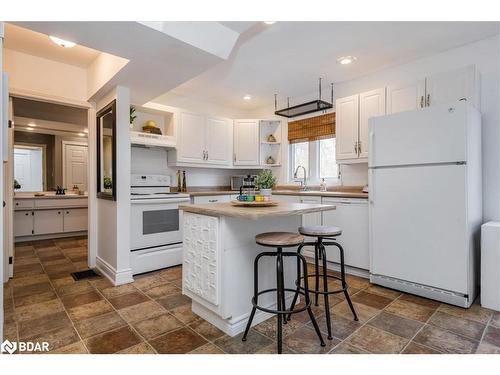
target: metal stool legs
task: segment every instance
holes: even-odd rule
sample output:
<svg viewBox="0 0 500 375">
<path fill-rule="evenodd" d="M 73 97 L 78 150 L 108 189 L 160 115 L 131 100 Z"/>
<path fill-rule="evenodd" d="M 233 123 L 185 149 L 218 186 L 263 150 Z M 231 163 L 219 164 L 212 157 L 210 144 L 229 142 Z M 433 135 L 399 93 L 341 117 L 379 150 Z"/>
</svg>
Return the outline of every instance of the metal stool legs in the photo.
<svg viewBox="0 0 500 375">
<path fill-rule="evenodd" d="M 277 315 L 277 345 L 278 353 L 282 354 L 282 326 L 286 321 L 286 315 L 300 312 L 307 310 L 311 321 L 322 346 L 326 345 L 323 339 L 318 325 L 310 307 L 311 303 L 308 291 L 308 286 L 307 263 L 305 257 L 299 253 L 293 252 L 283 252 L 281 248 L 277 248 L 277 252 L 265 252 L 261 253 L 255 258 L 254 265 L 254 295 L 252 299 L 253 306 L 242 340 L 246 342 L 248 333 L 251 327 L 254 316 L 257 309 Z M 299 291 L 299 293 L 304 294 L 305 300 L 305 307 L 295 310 L 291 308 L 287 311 L 285 301 L 285 291 L 295 292 L 295 289 L 285 288 L 284 279 L 283 261 L 285 256 L 293 256 L 297 257 L 297 264 L 298 268 L 297 273 L 299 280 L 301 276 L 300 267 L 301 262 L 304 269 L 304 284 L 306 288 L 304 292 Z M 258 290 L 258 262 L 262 256 L 276 256 L 276 268 L 277 288 L 269 289 L 261 291 Z M 277 305 L 277 310 L 273 310 L 262 307 L 258 305 L 258 296 L 262 294 L 276 291 Z M 293 297 L 296 301 L 297 296 Z"/>
<path fill-rule="evenodd" d="M 354 320 L 358 322 L 358 318 L 348 292 L 348 286 L 346 280 L 344 258 L 344 251 L 341 245 L 334 241 L 323 242 L 323 237 L 318 237 L 316 242 L 306 242 L 300 245 L 297 251 L 299 255 L 304 246 L 315 246 L 315 274 L 309 276 L 315 278 L 315 290 L 310 292 L 315 294 L 315 304 L 318 305 L 318 299 L 320 294 L 323 294 L 324 298 L 325 310 L 327 326 L 328 339 L 332 339 L 331 326 L 331 322 L 328 296 L 331 294 L 343 293 L 350 308 L 353 315 Z M 336 246 L 340 252 L 340 264 L 341 276 L 339 277 L 331 275 L 328 275 L 325 245 L 328 246 Z M 306 283 L 302 288 L 300 283 L 302 279 L 298 273 L 296 284 L 298 285 L 290 308 L 292 310 L 295 306 L 300 291 L 307 288 Z M 328 291 L 328 279 L 330 278 L 336 279 L 341 281 L 342 288 L 338 290 Z M 319 280 L 321 276 L 323 280 L 323 291 L 319 291 Z M 320 274 L 319 269 L 319 261 L 322 261 L 323 274 Z M 288 315 L 287 320 L 291 320 L 291 315 Z M 303 279 L 305 280 L 305 274 Z"/>
</svg>

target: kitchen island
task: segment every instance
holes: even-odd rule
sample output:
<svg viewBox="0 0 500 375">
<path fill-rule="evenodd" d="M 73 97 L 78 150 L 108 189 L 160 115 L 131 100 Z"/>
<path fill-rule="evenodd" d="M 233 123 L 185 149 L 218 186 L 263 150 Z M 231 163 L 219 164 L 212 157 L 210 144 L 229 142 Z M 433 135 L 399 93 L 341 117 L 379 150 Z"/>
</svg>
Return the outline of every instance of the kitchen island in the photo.
<svg viewBox="0 0 500 375">
<path fill-rule="evenodd" d="M 335 209 L 335 205 L 278 202 L 278 205 L 270 207 L 236 207 L 229 203 L 179 205 L 179 209 L 183 211 L 183 293 L 192 299 L 192 311 L 229 335 L 233 336 L 243 331 L 252 307 L 251 300 L 253 293 L 253 266 L 256 255 L 261 252 L 271 250 L 255 244 L 255 235 L 265 232 L 276 231 L 296 232 L 301 224 L 302 215 Z M 265 258 L 260 261 L 259 272 L 259 286 L 261 290 L 276 287 L 275 259 Z M 294 288 L 296 273 L 296 259 L 285 259 L 285 288 Z M 275 297 L 272 293 L 259 297 L 259 305 L 271 308 L 275 307 Z M 253 321 L 254 325 L 268 319 L 271 315 L 258 310 Z M 291 293 L 287 297 L 287 306 L 293 297 Z"/>
</svg>

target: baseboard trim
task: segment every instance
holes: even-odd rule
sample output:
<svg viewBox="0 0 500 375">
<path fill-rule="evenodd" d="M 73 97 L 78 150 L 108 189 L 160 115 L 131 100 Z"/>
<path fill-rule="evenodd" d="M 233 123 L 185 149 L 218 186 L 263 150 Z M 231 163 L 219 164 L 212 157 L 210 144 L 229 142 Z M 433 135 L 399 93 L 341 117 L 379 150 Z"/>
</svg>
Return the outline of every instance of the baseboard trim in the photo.
<svg viewBox="0 0 500 375">
<path fill-rule="evenodd" d="M 51 234 L 37 235 L 33 235 L 17 237 L 14 238 L 14 242 L 17 243 L 28 241 L 42 240 L 49 239 L 54 239 L 71 237 L 88 236 L 88 231 L 78 231 L 76 232 L 71 232 L 59 233 Z"/>
<path fill-rule="evenodd" d="M 126 269 L 122 270 L 117 270 L 107 262 L 98 256 L 96 256 L 96 268 L 107 278 L 116 286 L 133 282 L 134 281 L 131 268 Z"/>
</svg>

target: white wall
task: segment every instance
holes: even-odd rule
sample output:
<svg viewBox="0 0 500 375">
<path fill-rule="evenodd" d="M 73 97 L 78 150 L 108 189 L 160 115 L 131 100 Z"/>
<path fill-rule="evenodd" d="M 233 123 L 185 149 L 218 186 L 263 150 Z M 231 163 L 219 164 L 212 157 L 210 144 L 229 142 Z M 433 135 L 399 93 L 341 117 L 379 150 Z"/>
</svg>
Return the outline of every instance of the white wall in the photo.
<svg viewBox="0 0 500 375">
<path fill-rule="evenodd" d="M 171 176 L 172 186 L 177 187 L 176 176 L 177 168 L 171 168 L 167 166 L 167 162 L 168 158 L 166 150 L 157 148 L 152 148 L 132 147 L 131 153 L 132 157 L 131 162 L 131 172 L 134 174 L 158 174 Z M 237 175 L 253 174 L 259 172 L 254 170 L 202 168 L 187 168 L 183 167 L 178 169 L 186 170 L 186 180 L 188 189 L 192 187 L 230 186 L 230 176 Z"/>
<path fill-rule="evenodd" d="M 79 67 L 54 61 L 20 52 L 8 49 L 4 49 L 4 70 L 9 74 L 9 87 L 10 91 L 20 91 L 33 93 L 54 98 L 63 98 L 78 101 L 87 101 L 87 76 L 86 69 Z"/>
<path fill-rule="evenodd" d="M 130 162 L 131 158 L 129 124 L 130 92 L 128 88 L 118 86 L 96 104 L 97 112 L 116 98 L 116 166 L 117 170 L 116 187 L 116 201 L 101 199 L 96 199 L 97 213 L 96 217 L 98 237 L 97 246 L 97 267 L 117 285 L 133 281 L 130 265 L 130 169 Z M 95 147 L 88 152 L 95 153 Z M 93 156 L 90 160 L 96 160 Z"/>
<path fill-rule="evenodd" d="M 335 97 L 339 98 L 409 80 L 413 80 L 437 73 L 475 64 L 481 75 L 481 102 L 483 141 L 483 212 L 484 220 L 500 220 L 500 146 L 500 121 L 499 116 L 500 98 L 499 94 L 500 86 L 499 64 L 500 42 L 499 35 L 449 50 L 408 63 L 383 70 L 351 81 L 342 82 L 335 84 Z M 345 166 L 342 170 L 344 182 L 347 186 L 345 178 L 350 179 L 352 174 L 355 180 L 359 178 L 359 166 Z M 274 112 L 274 107 L 267 107 L 254 112 L 253 116 L 265 116 Z M 301 98 L 293 98 L 296 103 L 316 98 L 317 93 L 311 93 Z M 363 164 L 366 173 L 367 175 L 367 164 Z"/>
</svg>

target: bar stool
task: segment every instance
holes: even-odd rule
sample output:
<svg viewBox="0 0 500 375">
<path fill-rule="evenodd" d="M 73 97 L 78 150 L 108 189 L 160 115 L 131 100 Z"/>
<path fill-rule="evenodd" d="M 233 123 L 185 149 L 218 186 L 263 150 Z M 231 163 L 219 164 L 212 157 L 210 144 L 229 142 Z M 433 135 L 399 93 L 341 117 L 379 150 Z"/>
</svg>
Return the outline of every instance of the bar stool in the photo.
<svg viewBox="0 0 500 375">
<path fill-rule="evenodd" d="M 329 307 L 329 295 L 332 294 L 344 293 L 346 299 L 352 312 L 355 321 L 359 321 L 348 292 L 348 287 L 345 277 L 344 250 L 334 237 L 340 236 L 342 232 L 341 228 L 333 226 L 305 226 L 299 228 L 299 233 L 305 236 L 312 237 L 316 237 L 316 241 L 312 242 L 304 242 L 300 244 L 297 250 L 299 255 L 304 246 L 314 246 L 315 250 L 315 274 L 301 276 L 298 271 L 296 283 L 297 287 L 290 309 L 293 310 L 300 292 L 307 288 L 307 284 L 305 283 L 306 277 L 315 277 L 315 290 L 310 292 L 315 294 L 315 306 L 318 306 L 318 297 L 320 294 L 324 296 L 324 302 L 328 335 L 328 339 L 332 340 L 331 327 L 331 323 Z M 341 276 L 328 275 L 325 245 L 328 246 L 336 246 L 340 252 L 340 266 Z M 328 289 L 328 278 L 341 280 L 341 289 L 330 291 Z M 319 290 L 319 281 L 321 277 L 323 280 L 323 290 Z M 319 272 L 319 261 L 322 260 L 322 273 Z M 301 287 L 301 280 L 304 279 L 304 287 Z M 289 313 L 287 320 L 292 319 Z M 298 267 L 300 262 L 297 262 Z"/>
<path fill-rule="evenodd" d="M 319 338 L 321 346 L 326 346 L 311 309 L 311 303 L 309 295 L 308 284 L 307 265 L 305 257 L 297 251 L 291 252 L 283 252 L 283 248 L 299 246 L 304 243 L 304 237 L 296 233 L 284 232 L 269 232 L 260 234 L 255 237 L 257 244 L 267 247 L 275 247 L 276 251 L 263 252 L 257 255 L 254 262 L 254 294 L 252 300 L 253 307 L 243 336 L 241 340 L 245 342 L 257 308 L 262 311 L 277 315 L 277 343 L 278 353 L 282 354 L 282 324 L 286 322 L 286 315 L 289 315 L 307 310 L 311 321 Z M 296 257 L 298 266 L 297 275 L 301 276 L 300 267 L 301 262 L 304 269 L 304 280 L 305 290 L 298 290 L 289 288 L 285 288 L 284 281 L 283 259 L 288 256 L 292 256 Z M 259 260 L 263 257 L 276 257 L 276 277 L 277 287 L 260 291 L 258 285 L 258 270 Z M 285 303 L 285 292 L 296 292 L 295 300 L 300 293 L 305 296 L 305 306 L 295 310 L 291 308 L 287 311 Z M 261 294 L 276 292 L 277 298 L 277 306 L 276 310 L 263 307 L 258 305 L 258 298 Z"/>
</svg>

